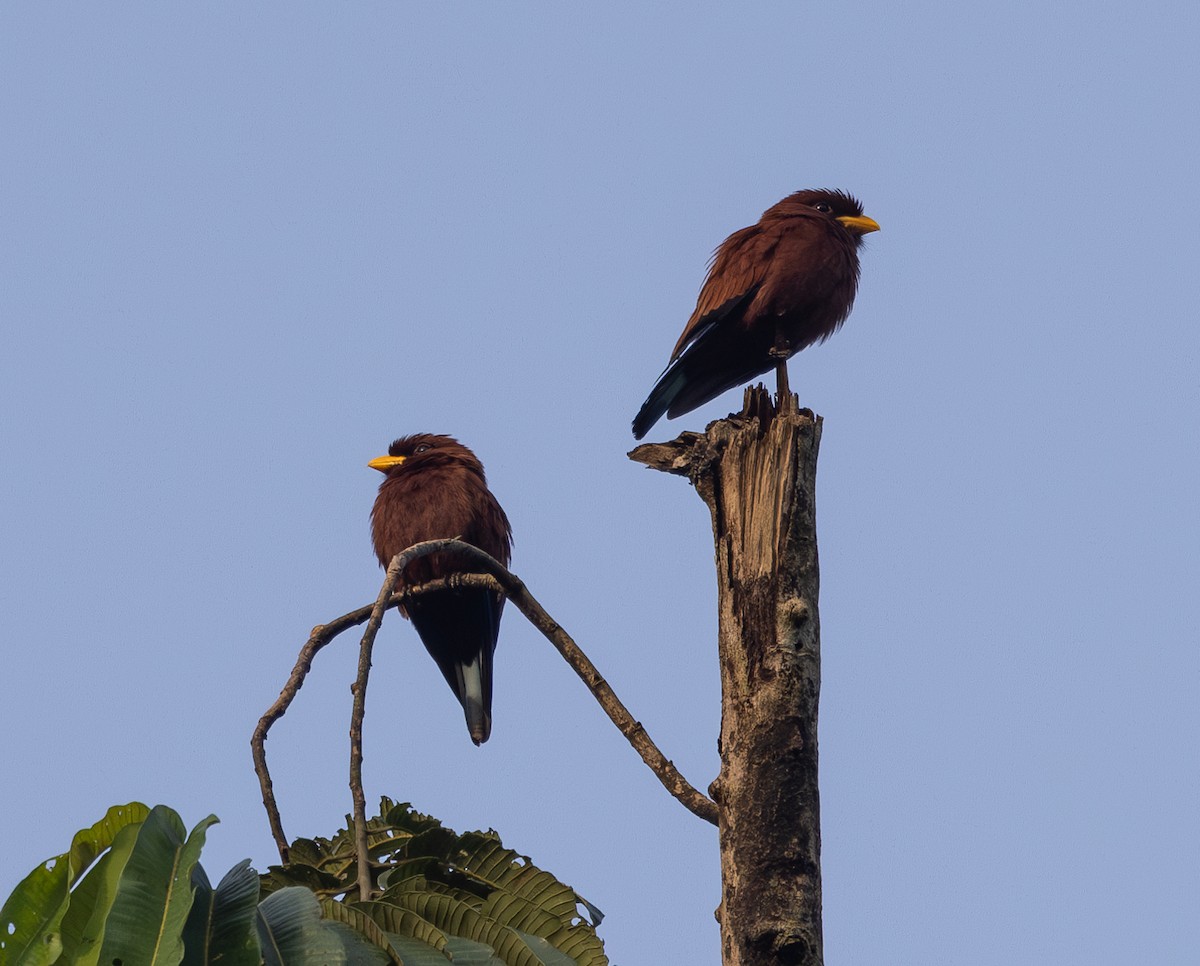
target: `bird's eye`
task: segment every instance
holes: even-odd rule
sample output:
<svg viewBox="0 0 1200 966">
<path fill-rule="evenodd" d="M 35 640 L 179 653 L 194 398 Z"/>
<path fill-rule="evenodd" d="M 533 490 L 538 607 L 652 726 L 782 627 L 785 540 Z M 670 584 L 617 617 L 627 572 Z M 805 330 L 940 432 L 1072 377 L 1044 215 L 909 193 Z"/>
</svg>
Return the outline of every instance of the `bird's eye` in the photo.
<svg viewBox="0 0 1200 966">
<path fill-rule="evenodd" d="M 414 450 L 414 455 L 422 453 L 431 449 L 430 444 L 423 444 L 418 445 Z"/>
<path fill-rule="evenodd" d="M 822 202 L 817 202 L 812 205 L 814 209 L 823 213 L 832 213 L 832 207 L 828 202 L 820 201 Z"/>
</svg>

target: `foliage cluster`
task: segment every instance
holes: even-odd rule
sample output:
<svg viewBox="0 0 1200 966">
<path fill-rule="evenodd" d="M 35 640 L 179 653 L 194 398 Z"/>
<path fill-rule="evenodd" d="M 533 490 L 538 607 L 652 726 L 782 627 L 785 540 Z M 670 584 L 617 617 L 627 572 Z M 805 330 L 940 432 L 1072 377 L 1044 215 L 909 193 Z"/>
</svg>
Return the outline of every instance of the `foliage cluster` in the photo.
<svg viewBox="0 0 1200 966">
<path fill-rule="evenodd" d="M 208 828 L 218 820 L 210 815 L 188 833 L 179 816 L 168 807 L 132 803 L 111 808 L 102 820 L 76 834 L 69 850 L 32 870 L 0 909 L 0 966 L 209 966 L 304 966 L 400 964 L 428 966 L 450 962 L 472 966 L 608 966 L 596 929 L 601 914 L 566 886 L 502 844 L 494 832 L 455 833 L 436 820 L 385 799 L 368 826 L 373 878 L 379 890 L 368 902 L 357 901 L 353 833 L 344 828 L 329 839 L 297 839 L 288 864 L 259 875 L 246 860 L 233 867 L 214 888 L 198 860 Z"/>
</svg>

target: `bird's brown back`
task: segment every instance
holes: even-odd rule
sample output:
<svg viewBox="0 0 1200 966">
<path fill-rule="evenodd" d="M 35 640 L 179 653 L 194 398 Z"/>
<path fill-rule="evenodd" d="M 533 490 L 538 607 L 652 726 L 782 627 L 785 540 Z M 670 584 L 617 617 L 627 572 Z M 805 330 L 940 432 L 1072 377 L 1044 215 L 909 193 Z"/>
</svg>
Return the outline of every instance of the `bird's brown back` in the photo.
<svg viewBox="0 0 1200 966">
<path fill-rule="evenodd" d="M 706 317 L 730 302 L 748 295 L 752 298 L 735 323 L 743 330 L 750 330 L 765 319 L 780 319 L 789 331 L 791 349 L 797 351 L 834 333 L 847 316 L 853 303 L 858 277 L 858 238 L 834 220 L 810 207 L 808 196 L 816 192 L 797 192 L 768 209 L 756 224 L 732 233 L 716 250 L 695 307 L 670 357 L 677 359 L 703 326 Z"/>
</svg>

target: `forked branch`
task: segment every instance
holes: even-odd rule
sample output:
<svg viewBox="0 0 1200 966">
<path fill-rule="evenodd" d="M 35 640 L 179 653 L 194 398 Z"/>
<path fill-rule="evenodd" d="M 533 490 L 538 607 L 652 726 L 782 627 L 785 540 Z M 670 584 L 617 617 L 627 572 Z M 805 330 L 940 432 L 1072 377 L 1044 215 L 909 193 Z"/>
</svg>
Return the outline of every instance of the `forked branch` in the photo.
<svg viewBox="0 0 1200 966">
<path fill-rule="evenodd" d="M 359 672 L 354 695 L 354 716 L 351 727 L 352 745 L 351 781 L 359 837 L 364 836 L 365 800 L 361 785 L 361 725 L 365 704 L 365 686 L 373 641 L 384 612 L 422 594 L 449 587 L 484 587 L 501 592 L 545 636 L 583 681 L 609 717 L 672 796 L 699 817 L 715 825 L 718 821 L 717 804 L 691 785 L 649 737 L 644 727 L 633 717 L 585 653 L 530 593 L 524 582 L 484 551 L 455 538 L 420 542 L 393 558 L 376 604 L 361 607 L 312 630 L 281 693 L 257 724 L 251 740 L 253 759 L 272 833 L 283 864 L 289 861 L 289 849 L 280 818 L 265 754 L 265 741 L 272 724 L 284 715 L 302 686 L 317 653 L 344 631 L 369 621 L 360 649 Z M 392 594 L 395 578 L 412 561 L 429 554 L 449 551 L 470 559 L 481 572 L 441 578 Z"/>
</svg>

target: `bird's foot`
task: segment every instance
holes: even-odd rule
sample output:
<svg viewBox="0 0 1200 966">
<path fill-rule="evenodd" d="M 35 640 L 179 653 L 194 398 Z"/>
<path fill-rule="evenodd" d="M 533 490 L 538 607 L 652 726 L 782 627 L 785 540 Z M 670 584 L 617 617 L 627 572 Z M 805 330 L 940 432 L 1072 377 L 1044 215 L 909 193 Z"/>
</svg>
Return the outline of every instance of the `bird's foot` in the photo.
<svg viewBox="0 0 1200 966">
<path fill-rule="evenodd" d="M 777 389 L 776 408 L 778 412 L 795 412 L 798 404 L 796 397 L 791 393 L 788 380 L 786 357 L 779 360 L 776 365 Z"/>
</svg>

